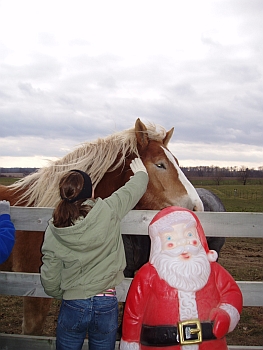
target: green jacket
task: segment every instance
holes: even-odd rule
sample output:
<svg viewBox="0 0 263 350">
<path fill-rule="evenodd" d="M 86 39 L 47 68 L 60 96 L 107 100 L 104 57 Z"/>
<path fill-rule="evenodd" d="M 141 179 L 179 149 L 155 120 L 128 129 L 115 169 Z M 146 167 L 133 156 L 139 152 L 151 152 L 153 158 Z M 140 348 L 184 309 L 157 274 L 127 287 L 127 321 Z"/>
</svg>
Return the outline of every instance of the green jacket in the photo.
<svg viewBox="0 0 263 350">
<path fill-rule="evenodd" d="M 43 257 L 42 258 L 43 264 L 41 267 L 41 281 L 45 291 L 49 295 L 55 298 L 68 300 L 73 299 L 86 299 L 120 284 L 124 277 L 123 273 L 126 263 L 124 248 L 120 230 L 120 223 L 123 218 L 137 203 L 146 191 L 148 182 L 148 175 L 144 172 L 140 171 L 135 174 L 126 184 L 106 199 L 97 198 L 95 203 L 89 200 L 85 202 L 89 204 L 93 203 L 93 207 L 86 217 L 76 222 L 74 226 L 63 228 L 56 228 L 53 224 L 53 220 L 51 219 L 45 233 L 44 242 L 42 248 Z"/>
</svg>

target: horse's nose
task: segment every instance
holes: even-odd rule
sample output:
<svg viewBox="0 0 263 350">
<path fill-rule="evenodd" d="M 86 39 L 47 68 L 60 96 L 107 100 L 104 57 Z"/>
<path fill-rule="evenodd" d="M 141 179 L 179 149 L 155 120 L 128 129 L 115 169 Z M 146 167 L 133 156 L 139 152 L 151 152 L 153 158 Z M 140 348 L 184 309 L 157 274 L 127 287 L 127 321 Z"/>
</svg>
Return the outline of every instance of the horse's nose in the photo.
<svg viewBox="0 0 263 350">
<path fill-rule="evenodd" d="M 195 188 L 194 187 L 186 177 L 183 173 L 182 173 L 181 177 L 183 181 L 181 182 L 183 183 L 187 193 L 187 203 L 186 208 L 187 208 L 193 211 L 204 211 L 204 207 L 202 202 Z"/>
<path fill-rule="evenodd" d="M 188 193 L 186 204 L 185 202 L 185 207 L 190 210 L 195 211 L 204 211 L 204 207 L 202 202 L 199 196 L 196 191 L 194 191 L 191 193 L 191 197 Z"/>
<path fill-rule="evenodd" d="M 204 207 L 202 201 L 201 200 L 199 201 L 194 205 L 193 210 L 194 211 L 204 211 Z"/>
<path fill-rule="evenodd" d="M 192 206 L 192 210 L 195 211 L 204 211 L 204 206 L 202 201 L 197 192 L 195 188 L 193 188 L 192 197 L 191 195 Z"/>
</svg>

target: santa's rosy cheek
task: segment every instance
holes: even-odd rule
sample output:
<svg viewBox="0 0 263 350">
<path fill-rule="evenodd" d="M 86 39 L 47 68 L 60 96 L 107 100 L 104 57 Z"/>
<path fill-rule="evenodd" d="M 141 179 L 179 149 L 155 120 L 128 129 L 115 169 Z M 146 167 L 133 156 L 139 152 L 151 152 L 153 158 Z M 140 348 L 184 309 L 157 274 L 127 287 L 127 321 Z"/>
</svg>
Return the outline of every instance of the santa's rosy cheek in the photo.
<svg viewBox="0 0 263 350">
<path fill-rule="evenodd" d="M 198 243 L 197 240 L 193 240 L 192 243 L 192 245 L 197 246 Z"/>
<path fill-rule="evenodd" d="M 168 243 L 167 246 L 167 248 L 173 248 L 174 244 L 172 243 Z"/>
</svg>

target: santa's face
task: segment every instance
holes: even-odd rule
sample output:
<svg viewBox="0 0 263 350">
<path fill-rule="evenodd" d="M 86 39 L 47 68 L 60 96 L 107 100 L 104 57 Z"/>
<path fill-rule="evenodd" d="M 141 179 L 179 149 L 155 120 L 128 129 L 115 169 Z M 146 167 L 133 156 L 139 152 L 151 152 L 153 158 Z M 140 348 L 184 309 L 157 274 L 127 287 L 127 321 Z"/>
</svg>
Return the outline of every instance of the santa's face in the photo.
<svg viewBox="0 0 263 350">
<path fill-rule="evenodd" d="M 207 282 L 210 272 L 210 264 L 206 252 L 202 245 L 197 231 L 195 222 L 183 221 L 175 224 L 171 223 L 168 225 L 162 225 L 158 227 L 158 232 L 155 237 L 152 237 L 150 261 L 156 269 L 160 277 L 173 287 L 185 291 L 196 291 L 201 289 Z"/>
<path fill-rule="evenodd" d="M 171 251 L 175 257 L 179 255 L 181 259 L 188 259 L 191 257 L 192 253 L 198 250 L 194 248 L 198 248 L 201 245 L 196 228 L 193 224 L 185 223 L 179 223 L 166 227 L 162 228 L 159 232 L 159 236 L 161 241 L 161 247 L 162 251 Z"/>
</svg>

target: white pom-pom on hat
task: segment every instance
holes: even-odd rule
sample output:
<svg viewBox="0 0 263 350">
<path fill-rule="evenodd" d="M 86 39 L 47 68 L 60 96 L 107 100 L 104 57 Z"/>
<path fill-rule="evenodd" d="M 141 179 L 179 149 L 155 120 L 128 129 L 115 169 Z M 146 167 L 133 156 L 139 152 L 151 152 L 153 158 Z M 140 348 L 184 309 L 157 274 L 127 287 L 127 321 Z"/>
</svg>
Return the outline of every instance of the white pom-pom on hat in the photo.
<svg viewBox="0 0 263 350">
<path fill-rule="evenodd" d="M 218 257 L 218 253 L 214 250 L 209 250 L 207 254 L 208 259 L 210 262 L 214 262 L 217 261 Z"/>
</svg>

